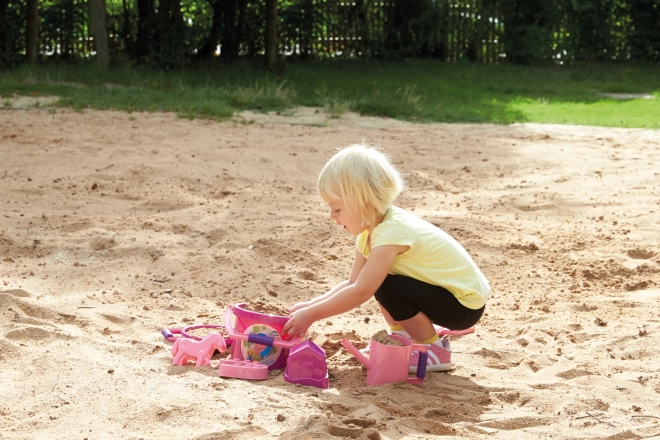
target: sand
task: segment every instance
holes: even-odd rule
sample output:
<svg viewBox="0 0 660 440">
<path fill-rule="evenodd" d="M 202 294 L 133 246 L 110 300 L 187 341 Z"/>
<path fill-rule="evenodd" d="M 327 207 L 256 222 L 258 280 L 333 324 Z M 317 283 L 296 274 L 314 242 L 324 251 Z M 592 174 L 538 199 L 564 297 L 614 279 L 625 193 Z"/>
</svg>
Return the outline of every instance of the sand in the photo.
<svg viewBox="0 0 660 440">
<path fill-rule="evenodd" d="M 650 130 L 526 124 L 507 125 L 415 124 L 348 114 L 333 120 L 314 110 L 300 109 L 283 115 L 241 114 L 233 121 L 186 120 L 167 114 L 56 110 L 0 110 L 0 439 L 333 439 L 520 438 L 633 439 L 660 436 L 660 132 Z M 326 390 L 287 383 L 282 370 L 271 371 L 265 382 L 218 377 L 217 364 L 226 354 L 213 356 L 211 367 L 172 366 L 171 343 L 162 338 L 161 329 L 204 323 L 223 323 L 225 306 L 265 298 L 287 306 L 318 295 L 349 275 L 354 239 L 331 223 L 315 192 L 315 176 L 336 149 L 364 139 L 380 145 L 403 171 L 408 187 L 397 204 L 441 227 L 467 248 L 490 281 L 494 293 L 473 334 L 451 338 L 453 369 L 429 374 L 421 386 L 402 382 L 366 387 L 367 370 L 339 344 L 343 337 L 362 348 L 385 324 L 373 299 L 354 311 L 312 325 L 308 337 L 326 351 L 330 387 Z"/>
</svg>

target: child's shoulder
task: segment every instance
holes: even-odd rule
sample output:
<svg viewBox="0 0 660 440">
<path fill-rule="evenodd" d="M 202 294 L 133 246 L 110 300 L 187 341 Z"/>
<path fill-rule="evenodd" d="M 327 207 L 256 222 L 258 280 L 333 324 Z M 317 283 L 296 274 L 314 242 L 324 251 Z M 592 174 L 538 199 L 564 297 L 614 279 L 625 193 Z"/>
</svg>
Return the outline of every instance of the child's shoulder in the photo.
<svg viewBox="0 0 660 440">
<path fill-rule="evenodd" d="M 436 234 L 445 232 L 440 227 L 424 219 L 409 211 L 399 207 L 393 206 L 391 208 L 391 214 L 389 219 L 392 223 L 415 230 L 415 231 Z"/>
<path fill-rule="evenodd" d="M 429 223 L 407 210 L 396 206 L 391 206 L 391 214 L 390 218 L 395 221 L 407 223 L 413 223 L 420 222 Z"/>
</svg>

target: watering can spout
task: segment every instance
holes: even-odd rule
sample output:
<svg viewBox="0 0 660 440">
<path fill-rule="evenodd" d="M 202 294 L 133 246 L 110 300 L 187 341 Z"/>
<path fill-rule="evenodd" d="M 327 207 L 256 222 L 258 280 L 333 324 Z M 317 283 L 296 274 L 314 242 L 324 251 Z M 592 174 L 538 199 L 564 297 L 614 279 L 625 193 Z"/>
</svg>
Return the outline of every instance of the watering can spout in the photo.
<svg viewBox="0 0 660 440">
<path fill-rule="evenodd" d="M 369 359 L 360 352 L 348 339 L 344 338 L 341 342 L 342 346 L 354 356 L 365 368 L 370 369 L 370 364 Z"/>
</svg>

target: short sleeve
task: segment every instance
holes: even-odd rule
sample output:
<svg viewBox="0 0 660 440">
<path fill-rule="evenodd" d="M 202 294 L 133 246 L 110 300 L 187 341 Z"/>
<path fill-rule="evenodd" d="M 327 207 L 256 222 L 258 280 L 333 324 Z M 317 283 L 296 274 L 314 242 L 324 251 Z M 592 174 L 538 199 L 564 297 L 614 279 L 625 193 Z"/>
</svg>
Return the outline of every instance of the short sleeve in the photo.
<svg viewBox="0 0 660 440">
<path fill-rule="evenodd" d="M 361 253 L 363 256 L 367 257 L 368 253 L 367 244 L 368 236 L 368 232 L 369 231 L 365 230 L 357 236 L 356 241 L 356 247 L 357 251 Z"/>
</svg>

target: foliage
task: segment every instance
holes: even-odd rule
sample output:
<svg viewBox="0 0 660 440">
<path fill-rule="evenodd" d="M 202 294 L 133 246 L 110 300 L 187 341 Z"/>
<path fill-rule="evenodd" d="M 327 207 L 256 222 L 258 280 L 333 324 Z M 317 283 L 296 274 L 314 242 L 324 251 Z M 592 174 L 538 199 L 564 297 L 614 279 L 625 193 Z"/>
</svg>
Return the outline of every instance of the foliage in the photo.
<svg viewBox="0 0 660 440">
<path fill-rule="evenodd" d="M 628 5 L 628 10 L 630 22 L 630 36 L 628 42 L 630 45 L 630 57 L 636 59 L 660 61 L 660 1 L 656 0 L 629 0 Z"/>
<path fill-rule="evenodd" d="M 4 5 L 5 11 L 0 10 L 0 69 L 5 68 L 12 68 L 17 66 L 23 58 L 20 54 L 25 52 L 25 27 L 19 25 L 27 14 L 27 9 L 26 4 L 21 2 Z M 3 0 L 0 0 L 0 4 L 3 4 Z"/>
<path fill-rule="evenodd" d="M 520 64 L 552 61 L 564 65 L 580 60 L 630 62 L 656 62 L 660 60 L 660 0 L 390 0 L 379 2 L 364 0 L 279 0 L 279 53 L 290 59 L 370 58 L 375 59 L 434 58 L 442 60 L 467 60 L 485 63 L 497 63 L 503 60 Z M 265 0 L 106 0 L 112 61 L 118 63 L 133 60 L 164 70 L 181 69 L 196 59 L 210 59 L 221 45 L 223 60 L 258 59 L 264 55 Z M 89 37 L 87 0 L 39 0 L 39 36 L 42 58 L 71 60 L 94 57 L 93 41 Z M 0 0 L 0 61 L 4 67 L 14 66 L 23 59 L 25 51 L 26 13 L 25 2 L 20 0 Z"/>
<path fill-rule="evenodd" d="M 655 67 L 582 62 L 571 66 L 532 67 L 508 65 L 482 65 L 468 62 L 448 63 L 430 59 L 398 62 L 351 60 L 313 62 L 292 62 L 281 76 L 274 78 L 248 63 L 198 65 L 194 70 L 169 71 L 122 67 L 104 71 L 89 63 L 43 67 L 22 66 L 13 71 L 0 72 L 0 94 L 3 101 L 16 93 L 33 96 L 55 95 L 63 97 L 58 105 L 80 109 L 93 108 L 129 111 L 170 111 L 185 117 L 227 119 L 240 110 L 281 111 L 300 105 L 325 107 L 331 117 L 340 117 L 348 109 L 367 115 L 384 116 L 418 122 L 466 122 L 489 123 L 538 122 L 627 127 L 660 128 L 660 78 Z M 607 97 L 603 93 L 652 93 L 655 99 L 618 100 Z"/>
<path fill-rule="evenodd" d="M 345 113 L 351 109 L 354 105 L 353 101 L 345 99 L 337 93 L 331 92 L 324 86 L 315 92 L 321 100 L 321 104 L 328 115 L 332 118 L 336 119 L 341 117 Z"/>
<path fill-rule="evenodd" d="M 237 87 L 232 93 L 231 103 L 238 108 L 247 109 L 269 110 L 289 107 L 293 105 L 295 99 L 296 93 L 294 89 L 286 84 L 285 80 L 274 80 L 267 77 L 265 79 L 255 81 L 255 83 L 245 87 Z"/>
</svg>

